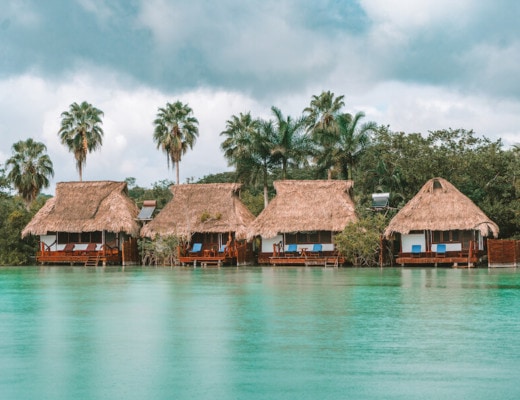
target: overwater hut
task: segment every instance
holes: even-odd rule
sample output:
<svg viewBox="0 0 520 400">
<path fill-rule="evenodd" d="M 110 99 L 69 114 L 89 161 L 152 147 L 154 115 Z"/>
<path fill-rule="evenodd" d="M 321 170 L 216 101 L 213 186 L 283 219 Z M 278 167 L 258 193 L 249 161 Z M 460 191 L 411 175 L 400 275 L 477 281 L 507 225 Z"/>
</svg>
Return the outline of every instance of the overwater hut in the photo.
<svg viewBox="0 0 520 400">
<path fill-rule="evenodd" d="M 191 184 L 173 185 L 170 189 L 173 194 L 173 198 L 152 221 L 146 224 L 141 230 L 141 236 L 152 238 L 171 235 L 183 238 L 188 246 L 181 248 L 179 256 L 181 263 L 219 263 L 230 262 L 238 264 L 244 264 L 252 261 L 253 255 L 251 245 L 247 243 L 245 239 L 248 226 L 254 220 L 254 216 L 241 201 L 239 197 L 241 185 L 236 183 L 215 183 L 213 184 Z"/>
<path fill-rule="evenodd" d="M 485 252 L 485 238 L 491 235 L 498 236 L 499 229 L 497 225 L 485 215 L 481 209 L 449 182 L 442 178 L 432 178 L 421 189 L 395 216 L 390 222 L 384 233 L 385 239 L 395 239 L 399 241 L 400 247 L 396 260 L 397 264 L 429 264 L 433 265 L 442 264 L 451 264 L 455 266 L 462 264 L 473 266 Z"/>
<path fill-rule="evenodd" d="M 354 204 L 351 198 L 350 193 L 353 187 L 353 181 L 335 180 L 284 180 L 274 182 L 276 193 L 275 197 L 250 226 L 248 236 L 253 237 L 257 236 L 261 237 L 261 249 L 259 256 L 259 263 L 284 264 L 295 264 L 318 265 L 329 261 L 326 257 L 335 255 L 334 235 L 342 231 L 348 223 L 357 221 Z M 318 257 L 311 259 L 308 255 L 312 252 L 324 257 Z"/>
<path fill-rule="evenodd" d="M 40 236 L 40 247 L 35 260 L 40 263 L 83 263 L 87 265 L 95 265 L 99 263 L 132 264 L 137 261 L 137 252 L 136 239 L 140 227 L 136 220 L 139 211 L 135 203 L 128 195 L 126 182 L 102 181 L 86 181 L 84 182 L 62 182 L 57 184 L 55 194 L 36 214 L 22 232 L 23 237 L 31 234 Z"/>
</svg>

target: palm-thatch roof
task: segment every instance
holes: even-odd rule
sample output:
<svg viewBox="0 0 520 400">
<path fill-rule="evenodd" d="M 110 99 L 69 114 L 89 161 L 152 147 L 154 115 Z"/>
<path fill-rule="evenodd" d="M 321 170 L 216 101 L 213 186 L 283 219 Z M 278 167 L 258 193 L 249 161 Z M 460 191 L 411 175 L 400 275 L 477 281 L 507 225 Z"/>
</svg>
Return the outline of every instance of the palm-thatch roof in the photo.
<svg viewBox="0 0 520 400">
<path fill-rule="evenodd" d="M 238 197 L 241 185 L 236 183 L 215 183 L 211 184 L 191 184 L 175 185 L 170 188 L 173 194 L 173 198 L 155 218 L 141 229 L 141 236 L 150 237 L 171 235 L 188 237 L 194 233 L 222 233 L 235 232 L 237 239 L 244 238 L 248 226 L 254 220 L 254 216 L 241 201 Z"/>
<path fill-rule="evenodd" d="M 327 180 L 286 180 L 282 181 L 275 181 L 276 196 L 255 220 L 248 231 L 249 238 L 258 235 L 265 237 L 273 237 L 280 233 L 302 232 L 309 231 L 330 231 L 335 232 L 342 231 L 348 223 L 357 221 L 354 204 L 349 193 L 353 186 L 353 181 Z"/>
<path fill-rule="evenodd" d="M 388 238 L 395 233 L 407 234 L 411 232 L 424 230 L 433 231 L 468 230 L 479 230 L 484 237 L 492 234 L 497 238 L 499 230 L 498 226 L 484 214 L 482 210 L 448 181 L 442 178 L 432 178 L 421 189 L 395 216 L 390 222 L 383 235 Z"/>
<path fill-rule="evenodd" d="M 127 184 L 123 182 L 105 181 L 85 181 L 81 182 L 62 182 L 57 184 L 55 196 L 47 201 L 43 207 L 39 210 L 22 232 L 23 238 L 29 234 L 38 235 L 43 235 L 49 232 L 92 232 L 97 231 L 124 232 L 135 237 L 139 232 L 139 226 L 136 220 L 138 209 L 133 200 L 128 197 Z"/>
</svg>

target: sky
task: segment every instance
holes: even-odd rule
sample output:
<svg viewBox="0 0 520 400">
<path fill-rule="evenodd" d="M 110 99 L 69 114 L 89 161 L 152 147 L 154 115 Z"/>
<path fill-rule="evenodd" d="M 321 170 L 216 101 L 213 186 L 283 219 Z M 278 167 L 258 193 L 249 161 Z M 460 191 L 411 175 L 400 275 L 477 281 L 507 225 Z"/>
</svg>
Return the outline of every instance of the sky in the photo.
<svg viewBox="0 0 520 400">
<path fill-rule="evenodd" d="M 56 172 L 46 193 L 53 193 L 57 182 L 79 180 L 74 157 L 59 141 L 60 116 L 72 103 L 86 101 L 103 111 L 103 147 L 88 155 L 83 180 L 123 180 L 132 176 L 142 188 L 164 180 L 175 181 L 175 171 L 168 167 L 166 158 L 153 141 L 153 123 L 159 108 L 178 100 L 190 106 L 199 122 L 199 136 L 192 150 L 183 157 L 179 168 L 181 182 L 231 170 L 219 149 L 226 123 L 233 115 L 250 111 L 254 117 L 272 118 L 271 106 L 279 107 L 285 116 L 299 117 L 313 96 L 328 90 L 345 97 L 345 112 L 365 112 L 364 122 L 373 121 L 394 131 L 426 134 L 437 129 L 467 129 L 493 140 L 501 139 L 506 147 L 520 142 L 520 24 L 520 2 L 509 0 L 247 0 L 0 0 L 0 165 L 11 156 L 13 143 L 30 138 L 45 143 Z"/>
</svg>

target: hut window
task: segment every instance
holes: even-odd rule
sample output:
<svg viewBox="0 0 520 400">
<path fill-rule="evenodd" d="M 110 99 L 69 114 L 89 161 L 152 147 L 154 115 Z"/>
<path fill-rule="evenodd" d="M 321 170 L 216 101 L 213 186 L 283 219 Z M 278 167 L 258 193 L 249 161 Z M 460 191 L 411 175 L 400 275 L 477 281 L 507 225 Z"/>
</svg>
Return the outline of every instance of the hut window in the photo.
<svg viewBox="0 0 520 400">
<path fill-rule="evenodd" d="M 332 243 L 332 232 L 328 231 L 323 231 L 319 232 L 320 237 L 318 242 L 323 243 Z"/>
<path fill-rule="evenodd" d="M 80 237 L 79 233 L 59 232 L 58 235 L 58 244 L 74 243 L 78 243 L 80 238 Z"/>
<path fill-rule="evenodd" d="M 102 232 L 100 231 L 96 231 L 94 232 L 82 232 L 81 235 L 81 242 L 84 243 L 101 243 L 102 241 Z"/>
<path fill-rule="evenodd" d="M 285 236 L 285 241 L 287 244 L 298 243 L 299 243 L 297 240 L 297 235 L 293 233 L 286 233 Z"/>
<path fill-rule="evenodd" d="M 457 230 L 453 230 L 455 231 L 434 231 L 433 234 L 433 243 L 459 242 L 461 242 L 461 232 Z"/>
<path fill-rule="evenodd" d="M 473 233 L 472 231 L 463 231 L 461 232 L 462 240 L 462 248 L 464 249 L 468 249 L 470 246 L 470 241 L 474 240 Z"/>
<path fill-rule="evenodd" d="M 319 233 L 317 232 L 309 232 L 308 235 L 308 239 L 309 243 L 319 243 L 320 241 L 319 237 Z"/>
<path fill-rule="evenodd" d="M 218 246 L 219 240 L 219 234 L 217 233 L 194 233 L 192 237 L 192 243 L 198 242 L 202 243 L 207 246 L 209 246 L 213 245 Z"/>
<path fill-rule="evenodd" d="M 438 189 L 442 189 L 442 186 L 440 182 L 436 179 L 433 182 L 433 188 L 434 190 Z"/>
<path fill-rule="evenodd" d="M 285 233 L 285 241 L 287 244 L 292 243 L 300 244 L 321 243 L 332 243 L 332 236 L 330 231 L 313 231 L 309 232 Z"/>
<path fill-rule="evenodd" d="M 101 243 L 102 243 L 102 232 L 100 231 L 94 231 L 96 232 L 91 232 L 90 242 Z"/>
</svg>

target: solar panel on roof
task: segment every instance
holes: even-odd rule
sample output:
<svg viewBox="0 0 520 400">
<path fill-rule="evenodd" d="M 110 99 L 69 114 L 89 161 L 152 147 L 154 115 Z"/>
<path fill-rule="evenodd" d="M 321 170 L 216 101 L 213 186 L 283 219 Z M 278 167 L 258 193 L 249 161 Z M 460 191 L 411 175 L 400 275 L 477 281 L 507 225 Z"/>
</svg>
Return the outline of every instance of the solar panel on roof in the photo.
<svg viewBox="0 0 520 400">
<path fill-rule="evenodd" d="M 140 220 L 150 220 L 156 207 L 156 201 L 153 201 L 147 200 L 143 202 L 143 206 L 141 209 L 137 218 Z"/>
<path fill-rule="evenodd" d="M 146 220 L 151 219 L 153 213 L 155 209 L 155 207 L 143 207 L 140 211 L 138 217 L 139 220 Z"/>
<path fill-rule="evenodd" d="M 376 194 L 372 194 L 372 207 L 375 208 L 383 208 L 388 206 L 389 202 L 389 193 L 374 193 Z"/>
</svg>

